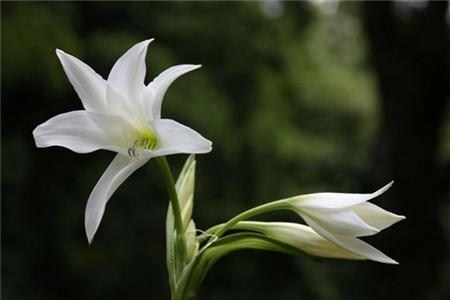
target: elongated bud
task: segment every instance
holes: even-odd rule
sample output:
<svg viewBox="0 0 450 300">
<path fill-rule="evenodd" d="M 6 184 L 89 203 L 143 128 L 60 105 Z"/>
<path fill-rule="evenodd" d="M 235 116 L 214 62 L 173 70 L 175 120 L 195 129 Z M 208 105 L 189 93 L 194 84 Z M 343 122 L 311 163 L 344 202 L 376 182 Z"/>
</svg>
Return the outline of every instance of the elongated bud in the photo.
<svg viewBox="0 0 450 300">
<path fill-rule="evenodd" d="M 257 231 L 269 237 L 294 247 L 297 249 L 310 255 L 322 257 L 348 259 L 354 259 L 358 260 L 365 259 L 364 257 L 353 253 L 343 248 L 338 246 L 324 238 L 316 232 L 311 227 L 304 225 L 295 223 L 283 222 L 255 222 L 245 221 L 237 224 L 235 228 Z"/>
<path fill-rule="evenodd" d="M 186 231 L 192 216 L 193 204 L 194 191 L 195 181 L 195 168 L 196 166 L 195 155 L 190 155 L 185 163 L 176 183 L 176 188 L 181 210 L 183 222 L 183 227 Z"/>
</svg>

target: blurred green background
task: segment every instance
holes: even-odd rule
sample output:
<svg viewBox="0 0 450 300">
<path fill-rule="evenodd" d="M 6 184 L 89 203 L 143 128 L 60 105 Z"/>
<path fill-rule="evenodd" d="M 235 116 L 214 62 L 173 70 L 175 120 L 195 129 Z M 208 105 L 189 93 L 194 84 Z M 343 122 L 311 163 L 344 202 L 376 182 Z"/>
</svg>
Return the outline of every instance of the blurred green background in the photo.
<svg viewBox="0 0 450 300">
<path fill-rule="evenodd" d="M 88 247 L 83 228 L 84 206 L 91 190 L 112 158 L 114 153 L 103 151 L 81 156 L 63 148 L 36 149 L 31 132 L 36 126 L 57 114 L 81 108 L 81 104 L 66 77 L 55 54 L 55 47 L 79 57 L 105 78 L 117 58 L 132 45 L 154 36 L 147 58 L 148 81 L 169 66 L 186 63 L 203 64 L 202 68 L 177 80 L 167 92 L 163 106 L 163 115 L 177 120 L 197 130 L 214 143 L 212 154 L 198 156 L 196 193 L 194 217 L 199 228 L 205 229 L 255 205 L 295 194 L 320 191 L 371 192 L 395 178 L 394 188 L 375 202 L 388 209 L 407 216 L 407 220 L 367 240 L 400 262 L 399 266 L 362 262 L 309 259 L 272 253 L 244 251 L 226 257 L 213 268 L 199 293 L 201 299 L 450 299 L 450 264 L 449 255 L 450 227 L 450 127 L 448 102 L 450 87 L 450 46 L 447 2 L 314 3 L 265 1 L 251 2 L 1 2 L 2 154 L 2 299 L 169 299 L 164 257 L 164 219 L 168 202 L 157 165 L 151 162 L 134 174 L 112 197 L 94 243 Z M 178 172 L 187 155 L 169 157 L 174 170 Z M 299 220 L 291 214 L 272 214 L 266 220 Z"/>
</svg>

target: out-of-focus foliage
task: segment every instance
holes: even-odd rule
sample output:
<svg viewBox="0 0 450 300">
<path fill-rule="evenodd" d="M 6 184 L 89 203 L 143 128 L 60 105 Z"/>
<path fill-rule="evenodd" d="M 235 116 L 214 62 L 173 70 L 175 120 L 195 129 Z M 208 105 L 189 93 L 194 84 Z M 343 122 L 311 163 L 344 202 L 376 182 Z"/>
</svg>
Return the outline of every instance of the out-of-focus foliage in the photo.
<svg viewBox="0 0 450 300">
<path fill-rule="evenodd" d="M 163 103 L 163 115 L 189 125 L 214 142 L 212 154 L 198 156 L 194 218 L 198 227 L 203 229 L 227 219 L 245 208 L 289 195 L 324 190 L 358 192 L 362 187 L 374 134 L 377 110 L 374 81 L 366 60 L 364 37 L 352 3 L 347 3 L 333 15 L 325 15 L 307 2 L 284 2 L 267 10 L 259 2 L 151 2 L 58 2 L 2 2 L 2 224 L 2 254 L 3 296 L 8 299 L 169 299 L 164 259 L 164 220 L 168 201 L 156 166 L 152 162 L 131 177 L 112 198 L 94 243 L 88 246 L 82 229 L 84 206 L 90 192 L 113 155 L 107 151 L 80 156 L 62 148 L 35 149 L 31 133 L 34 127 L 56 114 L 81 108 L 81 104 L 65 76 L 54 51 L 59 48 L 80 58 L 105 77 L 116 59 L 133 44 L 151 37 L 156 37 L 147 57 L 149 80 L 169 66 L 185 63 L 200 63 L 202 68 L 177 80 L 169 90 Z M 224 259 L 213 269 L 200 294 L 203 299 L 364 299 L 363 291 L 342 290 L 342 282 L 349 280 L 365 265 L 335 261 L 322 262 L 267 253 L 242 252 Z M 169 158 L 175 170 L 179 169 L 186 156 Z M 273 215 L 272 218 L 296 219 L 290 215 Z"/>
</svg>

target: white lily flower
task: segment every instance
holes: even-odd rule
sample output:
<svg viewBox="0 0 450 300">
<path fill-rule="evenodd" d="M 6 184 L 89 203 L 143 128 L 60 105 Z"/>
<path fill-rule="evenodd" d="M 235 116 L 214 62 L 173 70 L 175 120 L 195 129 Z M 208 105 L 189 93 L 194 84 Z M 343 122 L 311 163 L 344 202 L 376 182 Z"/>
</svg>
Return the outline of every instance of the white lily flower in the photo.
<svg viewBox="0 0 450 300">
<path fill-rule="evenodd" d="M 87 153 L 102 149 L 113 151 L 118 153 L 95 186 L 88 200 L 85 213 L 85 229 L 90 243 L 100 223 L 107 203 L 111 196 L 124 180 L 153 157 L 182 153 L 206 153 L 210 151 L 212 143 L 190 128 L 169 119 L 161 119 L 161 106 L 166 90 L 175 79 L 184 74 L 200 67 L 200 65 L 179 65 L 167 69 L 147 85 L 143 84 L 146 71 L 145 61 L 146 51 L 152 39 L 138 43 L 128 50 L 114 65 L 106 81 L 88 66 L 76 58 L 58 49 L 56 53 L 61 62 L 67 76 L 82 102 L 84 110 L 73 111 L 55 116 L 37 127 L 33 132 L 37 147 L 62 146 L 78 153 Z"/>
<path fill-rule="evenodd" d="M 311 227 L 301 224 L 286 222 L 269 222 L 241 221 L 233 227 L 236 229 L 243 229 L 256 231 L 262 233 L 266 236 L 284 243 L 310 255 L 329 258 L 352 259 L 357 260 L 366 259 L 365 257 L 349 251 L 331 242 L 323 237 L 311 228 Z"/>
<path fill-rule="evenodd" d="M 367 236 L 375 234 L 399 221 L 405 219 L 405 217 L 391 213 L 367 201 L 379 196 L 392 186 L 393 181 L 382 188 L 371 194 L 322 193 L 304 195 L 286 199 L 291 209 L 297 212 L 305 221 L 310 226 L 318 233 L 328 240 L 345 249 L 368 259 L 384 263 L 398 264 L 397 262 L 370 245 L 359 239 L 357 237 Z"/>
</svg>

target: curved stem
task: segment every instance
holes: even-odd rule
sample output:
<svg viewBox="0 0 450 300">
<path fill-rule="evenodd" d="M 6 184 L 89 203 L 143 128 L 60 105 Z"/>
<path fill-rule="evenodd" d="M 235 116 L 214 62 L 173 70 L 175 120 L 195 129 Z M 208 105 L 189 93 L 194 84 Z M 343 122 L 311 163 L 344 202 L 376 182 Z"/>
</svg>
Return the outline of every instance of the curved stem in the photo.
<svg viewBox="0 0 450 300">
<path fill-rule="evenodd" d="M 199 241 L 200 243 L 207 239 L 211 237 L 206 243 L 199 251 L 196 258 L 200 258 L 203 253 L 212 245 L 219 239 L 224 234 L 230 229 L 231 229 L 239 222 L 257 215 L 265 213 L 270 211 L 284 209 L 289 209 L 289 205 L 286 203 L 286 199 L 281 200 L 275 201 L 258 206 L 250 209 L 239 214 L 232 218 L 228 222 L 221 224 L 219 224 L 210 228 L 203 234 L 204 238 L 199 237 Z M 192 278 L 188 278 L 187 286 L 188 286 Z M 198 259 L 193 262 L 198 264 L 199 260 Z M 193 287 L 194 291 L 197 287 Z M 194 265 L 193 269 L 197 268 Z"/>
<path fill-rule="evenodd" d="M 282 209 L 286 209 L 287 208 L 285 199 L 276 201 L 264 204 L 250 209 L 241 213 L 234 217 L 224 224 L 216 225 L 205 232 L 213 234 L 215 239 L 221 237 L 225 232 L 233 227 L 238 222 L 263 213 L 270 211 Z"/>
</svg>

